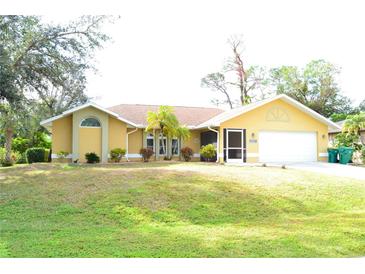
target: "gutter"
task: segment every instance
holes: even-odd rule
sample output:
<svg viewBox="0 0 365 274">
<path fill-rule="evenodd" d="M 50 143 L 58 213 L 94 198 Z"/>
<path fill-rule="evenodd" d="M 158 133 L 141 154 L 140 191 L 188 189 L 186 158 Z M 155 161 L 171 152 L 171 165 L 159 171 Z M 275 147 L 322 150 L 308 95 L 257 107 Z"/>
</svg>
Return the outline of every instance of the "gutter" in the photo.
<svg viewBox="0 0 365 274">
<path fill-rule="evenodd" d="M 220 144 L 219 139 L 219 131 L 216 130 L 211 128 L 209 125 L 208 128 L 209 130 L 214 132 L 217 133 L 217 158 L 216 162 L 219 163 L 219 154 L 220 156 L 219 151 Z"/>
<path fill-rule="evenodd" d="M 139 128 L 134 128 L 136 129 L 130 132 L 127 132 L 126 145 L 126 159 L 128 163 L 129 161 L 128 156 L 129 152 L 128 148 L 129 144 L 128 139 L 129 141 L 129 135 L 137 131 L 138 129 Z"/>
</svg>

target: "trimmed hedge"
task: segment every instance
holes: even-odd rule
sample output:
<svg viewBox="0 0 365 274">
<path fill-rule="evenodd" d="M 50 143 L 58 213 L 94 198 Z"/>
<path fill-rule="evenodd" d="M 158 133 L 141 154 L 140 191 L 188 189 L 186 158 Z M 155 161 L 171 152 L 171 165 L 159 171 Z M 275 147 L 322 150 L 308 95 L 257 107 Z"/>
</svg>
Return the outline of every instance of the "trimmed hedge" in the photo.
<svg viewBox="0 0 365 274">
<path fill-rule="evenodd" d="M 26 155 L 27 163 L 32 164 L 30 163 L 41 162 L 48 162 L 49 150 L 44 148 L 30 148 L 26 150 Z"/>
</svg>

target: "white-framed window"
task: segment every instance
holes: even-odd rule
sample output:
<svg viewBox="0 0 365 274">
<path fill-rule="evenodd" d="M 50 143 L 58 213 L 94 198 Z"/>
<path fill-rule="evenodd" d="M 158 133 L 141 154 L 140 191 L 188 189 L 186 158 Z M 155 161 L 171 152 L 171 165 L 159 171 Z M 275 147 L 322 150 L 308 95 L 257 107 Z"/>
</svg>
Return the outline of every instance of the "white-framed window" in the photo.
<svg viewBox="0 0 365 274">
<path fill-rule="evenodd" d="M 173 139 L 172 140 L 172 155 L 179 155 L 180 148 L 179 139 L 175 138 Z"/>
<path fill-rule="evenodd" d="M 153 134 L 149 133 L 148 135 L 147 133 L 146 142 L 146 146 L 154 151 L 155 149 L 154 142 L 154 138 Z"/>
<path fill-rule="evenodd" d="M 159 155 L 166 155 L 167 147 L 167 139 L 164 135 L 163 137 L 159 136 Z M 165 147 L 165 152 L 164 150 Z"/>
<path fill-rule="evenodd" d="M 101 127 L 101 125 L 98 119 L 91 117 L 87 118 L 86 118 L 81 121 L 80 126 L 81 127 Z"/>
</svg>

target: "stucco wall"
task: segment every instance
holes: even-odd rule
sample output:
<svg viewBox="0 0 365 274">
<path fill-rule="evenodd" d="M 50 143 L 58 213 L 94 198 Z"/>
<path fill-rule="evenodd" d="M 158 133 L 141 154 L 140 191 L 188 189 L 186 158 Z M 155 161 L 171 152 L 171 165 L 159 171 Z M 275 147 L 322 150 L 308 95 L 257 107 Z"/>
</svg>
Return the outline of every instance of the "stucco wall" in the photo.
<svg viewBox="0 0 365 274">
<path fill-rule="evenodd" d="M 200 133 L 203 131 L 199 130 L 190 130 L 191 135 L 189 139 L 183 141 L 181 147 L 190 147 L 195 155 L 194 159 L 195 158 L 199 160 L 200 156 L 198 156 L 201 145 L 200 142 Z"/>
<path fill-rule="evenodd" d="M 87 153 L 91 152 L 95 152 L 98 156 L 102 155 L 102 129 L 100 128 L 80 128 L 79 131 L 79 162 L 86 162 L 85 155 Z"/>
<path fill-rule="evenodd" d="M 131 154 L 138 154 L 139 156 L 140 150 L 143 146 L 142 137 L 143 133 L 143 129 L 138 129 L 136 132 L 132 133 L 129 135 L 128 146 L 128 153 Z M 136 129 L 130 128 L 132 129 L 128 129 L 128 132 L 134 131 Z"/>
<path fill-rule="evenodd" d="M 98 135 L 93 134 L 99 134 L 98 131 L 90 131 L 88 136 L 80 136 L 80 124 L 82 120 L 86 118 L 91 117 L 97 118 L 100 122 L 101 126 L 101 150 L 99 155 L 102 162 L 106 163 L 108 161 L 109 145 L 108 146 L 109 140 L 109 116 L 108 114 L 97 109 L 93 107 L 89 107 L 77 111 L 73 113 L 73 133 L 72 142 L 73 160 L 80 159 L 84 158 L 83 152 L 80 152 L 80 146 L 79 148 L 80 143 L 87 139 L 99 139 Z"/>
<path fill-rule="evenodd" d="M 259 142 L 259 132 L 264 130 L 267 131 L 300 131 L 317 132 L 317 150 L 318 154 L 323 153 L 327 153 L 328 139 L 328 126 L 322 123 L 287 103 L 279 99 L 236 117 L 229 120 L 221 124 L 220 131 L 220 136 L 223 136 L 223 128 L 242 128 L 246 129 L 246 136 L 247 140 L 246 144 L 247 150 L 247 162 L 258 162 Z M 223 161 L 222 155 L 223 149 L 223 138 L 220 138 L 220 161 Z M 325 160 L 328 158 L 317 155 L 318 160 Z M 257 143 L 250 143 L 248 139 L 256 139 Z M 254 138 L 251 137 L 252 133 L 254 134 Z M 301 146 L 299 142 L 297 146 Z"/>
<path fill-rule="evenodd" d="M 72 153 L 72 115 L 68 116 L 60 119 L 53 122 L 52 129 L 52 154 L 56 154 L 60 152 L 60 151 L 64 151 L 70 153 Z"/>
<path fill-rule="evenodd" d="M 125 123 L 110 116 L 109 117 L 109 147 L 108 151 L 109 151 L 115 148 L 120 148 L 125 149 L 126 147 L 126 141 L 127 127 L 126 123 Z"/>
</svg>

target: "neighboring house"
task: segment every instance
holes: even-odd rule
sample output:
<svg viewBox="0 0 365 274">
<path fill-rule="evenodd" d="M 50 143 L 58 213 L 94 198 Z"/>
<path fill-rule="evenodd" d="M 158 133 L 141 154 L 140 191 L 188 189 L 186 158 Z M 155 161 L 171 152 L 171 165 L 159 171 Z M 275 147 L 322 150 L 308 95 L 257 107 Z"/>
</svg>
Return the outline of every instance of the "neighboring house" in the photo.
<svg viewBox="0 0 365 274">
<path fill-rule="evenodd" d="M 58 152 L 65 151 L 70 152 L 69 159 L 85 162 L 85 152 L 96 152 L 101 158 L 102 162 L 108 162 L 110 150 L 114 148 L 125 148 L 127 152 L 126 159 L 131 160 L 140 160 L 139 152 L 142 147 L 151 147 L 155 153 L 154 159 L 158 160 L 163 158 L 161 147 L 162 142 L 173 148 L 173 154 L 178 160 L 181 147 L 188 146 L 192 148 L 194 153 L 194 160 L 200 160 L 199 150 L 202 144 L 212 143 L 217 146 L 218 161 L 231 163 L 256 162 L 287 162 L 327 160 L 328 131 L 334 129 L 340 130 L 336 124 L 295 100 L 285 95 L 279 95 L 272 98 L 227 111 L 215 108 L 185 107 L 174 107 L 174 112 L 181 124 L 186 125 L 191 131 L 191 139 L 183 141 L 176 139 L 167 141 L 151 134 L 145 132 L 147 111 L 157 111 L 158 106 L 140 105 L 120 105 L 109 108 L 103 108 L 93 103 L 89 103 L 64 112 L 60 115 L 41 122 L 42 125 L 50 130 L 52 134 L 52 158 L 56 160 Z"/>
<path fill-rule="evenodd" d="M 346 120 L 343 120 L 335 123 L 339 126 L 338 127 L 337 129 L 330 129 L 329 132 L 329 142 L 332 144 L 334 144 L 335 138 L 336 135 L 342 132 L 342 130 Z M 361 139 L 362 143 L 365 143 L 365 128 L 364 128 L 360 130 Z"/>
</svg>

